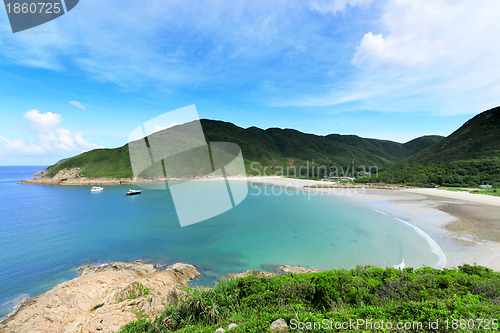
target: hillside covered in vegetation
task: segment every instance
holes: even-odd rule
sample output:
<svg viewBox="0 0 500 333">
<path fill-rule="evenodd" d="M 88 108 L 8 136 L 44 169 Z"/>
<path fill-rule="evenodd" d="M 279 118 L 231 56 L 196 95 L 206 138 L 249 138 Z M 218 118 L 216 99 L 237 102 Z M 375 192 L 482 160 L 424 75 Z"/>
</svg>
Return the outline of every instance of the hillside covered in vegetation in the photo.
<svg viewBox="0 0 500 333">
<path fill-rule="evenodd" d="M 183 295 L 173 293 L 167 297 L 168 303 L 164 312 L 153 321 L 141 319 L 122 328 L 121 333 L 202 332 L 212 332 L 221 327 L 227 328 L 231 323 L 238 324 L 229 332 L 269 332 L 270 323 L 282 317 L 292 331 L 323 332 L 332 328 L 336 331 L 393 331 L 486 332 L 498 330 L 500 311 L 500 274 L 484 267 L 464 265 L 455 269 L 409 268 L 399 270 L 392 268 L 360 267 L 350 270 L 341 269 L 318 273 L 265 277 L 250 276 L 242 278 L 223 280 L 212 289 L 184 289 L 187 293 Z M 403 325 L 398 331 L 398 325 Z"/>
<path fill-rule="evenodd" d="M 304 133 L 291 129 L 272 128 L 265 130 L 254 127 L 244 129 L 231 123 L 204 119 L 201 123 L 207 142 L 231 142 L 240 146 L 248 175 L 279 174 L 285 170 L 285 176 L 298 176 L 312 178 L 322 178 L 328 176 L 359 176 L 363 170 L 372 172 L 357 179 L 359 183 L 384 183 L 423 186 L 457 186 L 476 187 L 482 184 L 500 184 L 500 107 L 483 112 L 474 117 L 446 138 L 438 136 L 423 136 L 403 144 L 391 141 L 363 138 L 353 135 L 333 134 L 322 136 Z M 62 170 L 76 168 L 82 177 L 93 178 L 105 177 L 110 178 L 133 178 L 128 145 L 113 149 L 96 149 L 61 161 L 47 169 L 46 177 L 52 177 Z M 156 140 L 166 133 L 169 129 L 149 135 L 149 139 Z M 198 176 L 194 170 L 192 176 Z"/>
<path fill-rule="evenodd" d="M 426 186 L 457 186 L 476 187 L 481 184 L 500 184 L 500 106 L 491 110 L 485 111 L 471 119 L 449 136 L 411 156 L 394 164 L 376 177 L 367 177 L 358 181 L 373 182 L 400 183 L 409 185 Z"/>
<path fill-rule="evenodd" d="M 343 135 L 335 134 L 324 136 L 303 133 L 292 129 L 286 129 L 272 128 L 265 130 L 254 127 L 245 129 L 228 122 L 217 121 L 202 119 L 201 123 L 207 142 L 231 142 L 239 145 L 249 174 L 260 172 L 259 166 L 250 168 L 251 162 L 258 162 L 261 168 L 268 166 L 278 169 L 290 166 L 299 167 L 305 165 L 309 162 L 309 167 L 325 166 L 329 167 L 333 165 L 346 169 L 353 165 L 375 166 L 379 168 L 386 168 L 403 159 L 441 140 L 441 136 L 427 136 L 415 139 L 405 144 L 385 140 L 367 139 L 352 135 Z M 46 177 L 51 177 L 64 169 L 80 168 L 81 176 L 89 178 L 107 177 L 112 178 L 127 178 L 133 176 L 130 162 L 128 145 L 113 149 L 96 149 L 61 161 L 47 169 Z M 151 135 L 152 140 L 162 135 L 162 131 Z M 272 173 L 273 169 L 265 170 Z"/>
</svg>

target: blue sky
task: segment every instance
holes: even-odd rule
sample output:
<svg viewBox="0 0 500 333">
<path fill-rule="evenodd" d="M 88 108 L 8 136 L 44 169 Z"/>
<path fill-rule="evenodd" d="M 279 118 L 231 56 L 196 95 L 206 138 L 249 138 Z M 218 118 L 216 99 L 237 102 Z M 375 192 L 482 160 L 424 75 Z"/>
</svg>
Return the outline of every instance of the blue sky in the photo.
<svg viewBox="0 0 500 333">
<path fill-rule="evenodd" d="M 341 133 L 405 142 L 421 135 L 432 134 L 448 135 L 474 115 L 500 104 L 500 2 L 496 0 L 463 1 L 459 0 L 399 0 L 379 1 L 365 0 L 187 1 L 177 0 L 119 1 L 83 0 L 69 13 L 51 22 L 23 32 L 12 34 L 5 11 L 0 9 L 0 165 L 36 164 L 45 165 L 96 147 L 117 147 L 126 143 L 129 133 L 140 124 L 167 111 L 195 104 L 201 117 L 229 121 L 241 126 L 294 128 L 306 132 L 318 134 Z"/>
</svg>

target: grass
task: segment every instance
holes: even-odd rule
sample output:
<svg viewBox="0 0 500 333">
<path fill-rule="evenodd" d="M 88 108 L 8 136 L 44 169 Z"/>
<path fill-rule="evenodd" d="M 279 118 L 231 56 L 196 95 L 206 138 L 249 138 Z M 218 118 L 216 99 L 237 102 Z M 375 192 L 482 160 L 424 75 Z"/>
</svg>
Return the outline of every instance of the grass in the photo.
<svg viewBox="0 0 500 333">
<path fill-rule="evenodd" d="M 462 192 L 466 192 L 474 194 L 478 194 L 496 196 L 500 196 L 500 190 L 499 192 L 497 188 L 479 188 L 475 189 L 456 187 L 439 187 L 439 189 L 442 189 L 450 191 Z"/>
<path fill-rule="evenodd" d="M 118 301 L 119 303 L 124 301 L 125 300 L 130 299 L 134 299 L 138 298 L 142 296 L 146 296 L 150 294 L 151 289 L 147 287 L 146 287 L 141 283 L 139 283 L 134 285 L 132 289 L 123 291 L 125 294 L 125 298 L 120 298 Z"/>
<path fill-rule="evenodd" d="M 479 193 L 479 194 L 483 194 L 495 196 L 500 196 L 500 191 L 498 189 L 494 188 L 490 188 L 486 189 L 482 189 Z M 476 193 L 478 192 L 472 191 L 470 192 L 472 193 Z"/>
<path fill-rule="evenodd" d="M 333 324 L 360 320 L 375 322 L 414 322 L 423 323 L 421 328 L 407 331 L 437 331 L 430 327 L 430 323 L 440 323 L 442 332 L 447 319 L 449 325 L 473 320 L 477 324 L 482 319 L 497 319 L 500 315 L 500 274 L 480 266 L 464 265 L 454 269 L 439 270 L 426 267 L 419 269 L 408 268 L 401 270 L 390 268 L 385 269 L 369 266 L 348 270 L 332 270 L 328 272 L 256 278 L 252 276 L 222 281 L 212 289 L 188 289 L 186 294 L 171 293 L 165 312 L 153 321 L 142 319 L 124 326 L 120 333 L 202 332 L 213 332 L 219 327 L 227 327 L 231 322 L 239 325 L 230 332 L 269 332 L 270 323 L 281 317 L 290 325 L 300 323 L 321 323 L 325 321 Z M 307 332 L 324 332 L 322 327 L 312 327 Z M 448 331 L 469 331 L 458 326 L 453 330 L 450 325 Z M 362 331 L 369 328 L 361 325 L 356 331 Z M 492 325 L 490 321 L 490 330 L 480 329 L 474 331 L 491 331 Z"/>
<path fill-rule="evenodd" d="M 49 167 L 48 170 L 47 176 L 52 177 L 58 173 L 61 170 L 65 169 L 80 168 L 80 172 L 81 176 L 92 178 L 106 177 L 113 178 L 127 178 L 133 176 L 128 151 L 128 146 L 112 149 L 96 149 L 59 162 L 56 164 Z"/>
</svg>

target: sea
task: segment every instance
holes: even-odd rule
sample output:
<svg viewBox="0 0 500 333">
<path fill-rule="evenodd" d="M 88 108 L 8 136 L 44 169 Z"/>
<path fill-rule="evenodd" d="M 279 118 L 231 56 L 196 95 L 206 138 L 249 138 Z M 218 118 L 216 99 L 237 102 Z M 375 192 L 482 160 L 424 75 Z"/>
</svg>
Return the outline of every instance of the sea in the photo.
<svg viewBox="0 0 500 333">
<path fill-rule="evenodd" d="M 180 226 L 169 190 L 144 190 L 141 195 L 125 196 L 131 185 L 104 186 L 103 192 L 91 193 L 90 186 L 55 186 L 16 184 L 31 177 L 45 166 L 0 166 L 0 318 L 11 312 L 24 298 L 42 294 L 57 284 L 78 277 L 78 267 L 88 264 L 100 264 L 112 261 L 130 261 L 141 259 L 164 265 L 177 262 L 187 262 L 199 267 L 202 276 L 191 283 L 195 285 L 209 286 L 228 273 L 252 269 L 272 271 L 278 265 L 296 265 L 320 269 L 353 268 L 359 265 L 394 266 L 405 260 L 405 265 L 416 267 L 437 265 L 439 257 L 426 235 L 412 227 L 409 223 L 379 212 L 358 202 L 330 195 L 321 195 L 305 191 L 278 188 L 264 185 L 249 184 L 249 192 L 244 201 L 229 211 L 205 221 L 184 227 Z M 210 182 L 199 181 L 192 184 L 194 191 L 206 191 L 210 189 Z M 192 209 L 198 209 L 194 203 Z"/>
</svg>

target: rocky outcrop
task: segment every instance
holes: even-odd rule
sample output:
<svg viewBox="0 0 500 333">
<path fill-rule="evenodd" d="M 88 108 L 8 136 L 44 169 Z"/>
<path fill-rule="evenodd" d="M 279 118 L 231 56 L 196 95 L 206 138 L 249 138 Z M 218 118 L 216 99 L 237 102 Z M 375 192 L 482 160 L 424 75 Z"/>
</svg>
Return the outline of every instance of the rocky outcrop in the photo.
<svg viewBox="0 0 500 333">
<path fill-rule="evenodd" d="M 55 176 L 51 177 L 47 176 L 46 169 L 35 174 L 35 176 L 40 176 L 32 179 L 19 182 L 19 184 L 50 185 L 85 185 L 89 186 L 96 185 L 109 185 L 132 184 L 139 184 L 162 183 L 169 181 L 205 180 L 223 179 L 219 177 L 204 176 L 177 178 L 172 178 L 152 177 L 147 179 L 143 178 L 111 178 L 107 177 L 93 178 L 89 178 L 84 176 L 80 173 L 81 169 L 79 168 L 75 168 L 71 169 L 64 169 L 59 171 Z M 239 178 L 245 176 L 236 176 L 233 178 Z"/>
<path fill-rule="evenodd" d="M 47 169 L 46 169 L 39 171 L 32 175 L 35 176 L 45 176 L 47 173 Z"/>
<path fill-rule="evenodd" d="M 278 271 L 282 273 L 288 274 L 289 273 L 298 274 L 315 273 L 320 272 L 324 272 L 321 270 L 298 266 L 282 265 L 278 267 Z"/>
<path fill-rule="evenodd" d="M 112 271 L 131 270 L 135 271 L 140 274 L 145 275 L 150 274 L 157 271 L 157 267 L 150 263 L 141 260 L 134 262 L 130 263 L 124 262 L 113 262 L 107 263 L 103 265 L 89 265 L 81 266 L 79 269 L 80 276 L 82 276 L 93 273 L 107 271 Z M 178 264 L 175 264 L 169 267 L 171 267 Z"/>
<path fill-rule="evenodd" d="M 88 332 L 108 332 L 117 331 L 124 325 L 141 317 L 153 318 L 163 311 L 170 293 L 177 292 L 178 287 L 186 286 L 187 281 L 196 277 L 200 274 L 194 266 L 182 263 L 177 263 L 159 271 L 154 265 L 142 262 L 130 263 L 115 262 L 100 266 L 87 266 L 80 268 L 80 276 L 72 280 L 60 284 L 44 294 L 29 299 L 22 303 L 18 309 L 4 318 L 0 324 L 0 332 L 24 333 L 51 332 L 79 333 Z"/>
<path fill-rule="evenodd" d="M 79 268 L 80 276 L 72 280 L 60 284 L 44 294 L 25 300 L 19 308 L 4 318 L 0 323 L 0 332 L 13 333 L 38 333 L 53 332 L 72 333 L 117 332 L 127 323 L 142 318 L 152 319 L 161 314 L 171 296 L 177 297 L 185 292 L 178 287 L 185 287 L 187 282 L 200 275 L 196 267 L 185 263 L 176 263 L 164 269 L 144 261 L 137 261 L 132 263 L 120 262 L 113 262 L 101 265 L 87 265 Z M 302 274 L 322 271 L 314 269 L 296 266 L 283 265 L 275 267 L 279 273 L 287 273 Z M 230 274 L 229 277 L 245 277 L 251 275 L 258 277 L 271 277 L 277 274 L 253 270 L 240 273 Z M 272 332 L 280 332 L 287 329 L 287 324 L 282 318 L 272 323 L 270 328 Z M 227 331 L 234 329 L 237 325 L 233 323 L 227 327 Z M 225 332 L 224 328 L 219 328 L 219 332 Z"/>
<path fill-rule="evenodd" d="M 286 331 L 286 330 L 288 326 L 285 320 L 281 318 L 278 319 L 271 323 L 270 328 L 271 332 L 275 333 L 282 332 Z"/>
<path fill-rule="evenodd" d="M 252 275 L 256 277 L 270 277 L 276 275 L 276 274 L 268 272 L 266 272 L 255 270 L 246 270 L 248 271 L 238 273 L 234 273 L 228 274 L 228 277 L 231 278 L 239 278 L 246 277 Z"/>
<path fill-rule="evenodd" d="M 108 185 L 131 184 L 137 182 L 132 178 L 108 178 L 104 177 L 98 178 L 88 178 L 80 174 L 81 170 L 80 168 L 73 168 L 71 169 L 66 169 L 60 170 L 57 174 L 52 177 L 48 177 L 45 170 L 35 174 L 35 176 L 40 176 L 34 178 L 30 180 L 21 181 L 20 184 L 56 185 Z"/>
<path fill-rule="evenodd" d="M 311 273 L 324 272 L 321 270 L 306 267 L 286 265 L 279 265 L 275 266 L 273 270 L 276 270 L 278 274 L 290 274 L 288 273 L 297 274 L 302 274 Z M 238 273 L 234 273 L 228 274 L 228 278 L 239 278 L 246 277 L 252 275 L 256 277 L 271 277 L 277 275 L 274 273 L 264 271 L 252 270 L 248 270 L 243 272 Z"/>
</svg>

